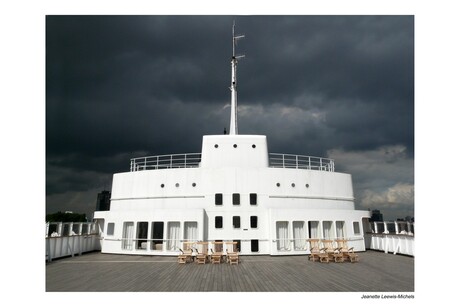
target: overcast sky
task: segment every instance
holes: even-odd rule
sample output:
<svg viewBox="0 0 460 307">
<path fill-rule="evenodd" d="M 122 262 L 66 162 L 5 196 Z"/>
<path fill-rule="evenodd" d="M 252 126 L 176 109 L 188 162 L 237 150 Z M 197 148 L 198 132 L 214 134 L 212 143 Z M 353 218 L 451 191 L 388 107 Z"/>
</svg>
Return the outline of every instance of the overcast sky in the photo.
<svg viewBox="0 0 460 307">
<path fill-rule="evenodd" d="M 113 173 L 129 171 L 129 159 L 138 156 L 201 151 L 201 135 L 220 134 L 229 126 L 231 35 L 233 19 L 237 26 L 237 32 L 247 36 L 238 44 L 237 51 L 247 56 L 238 65 L 239 134 L 267 134 L 270 152 L 278 152 L 328 157 L 336 160 L 336 170 L 352 174 L 357 209 L 380 209 L 387 220 L 414 214 L 414 16 L 46 16 L 46 212 L 67 211 L 85 213 L 91 218 L 96 205 L 97 193 L 105 189 L 110 190 Z"/>
</svg>

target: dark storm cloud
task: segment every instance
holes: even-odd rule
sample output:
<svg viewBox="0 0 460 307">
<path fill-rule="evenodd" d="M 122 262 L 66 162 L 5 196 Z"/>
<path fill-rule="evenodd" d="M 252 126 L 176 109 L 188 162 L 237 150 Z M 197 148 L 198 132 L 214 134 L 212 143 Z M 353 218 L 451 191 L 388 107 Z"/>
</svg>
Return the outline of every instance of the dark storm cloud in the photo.
<svg viewBox="0 0 460 307">
<path fill-rule="evenodd" d="M 129 170 L 129 159 L 136 156 L 200 151 L 202 134 L 220 134 L 229 123 L 230 79 L 231 25 L 236 18 L 238 33 L 244 33 L 247 37 L 239 42 L 237 51 L 246 55 L 238 67 L 240 134 L 264 134 L 268 136 L 270 151 L 317 155 L 324 155 L 336 148 L 348 152 L 373 153 L 383 146 L 402 146 L 408 156 L 404 163 L 413 163 L 414 113 L 414 29 L 413 16 L 102 16 L 48 16 L 46 20 L 46 104 L 47 210 L 52 212 L 62 207 L 63 195 L 96 191 L 111 183 L 111 173 Z M 74 198 L 73 206 L 80 200 L 92 198 L 80 196 Z M 95 208 L 92 203 L 86 205 L 88 214 Z M 403 183 L 413 184 L 413 179 L 404 178 Z"/>
</svg>

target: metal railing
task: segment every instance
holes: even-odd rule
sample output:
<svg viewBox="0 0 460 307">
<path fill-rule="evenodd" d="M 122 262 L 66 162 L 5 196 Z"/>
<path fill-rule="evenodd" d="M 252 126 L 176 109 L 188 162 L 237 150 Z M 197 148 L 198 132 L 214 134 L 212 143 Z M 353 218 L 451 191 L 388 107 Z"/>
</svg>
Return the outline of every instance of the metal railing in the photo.
<svg viewBox="0 0 460 307">
<path fill-rule="evenodd" d="M 185 154 L 176 154 L 152 156 L 141 157 L 131 159 L 130 164 L 130 171 L 132 172 L 136 171 L 181 168 L 195 168 L 200 166 L 201 160 L 201 153 L 187 153 Z M 275 168 L 284 168 L 301 169 L 316 170 L 334 172 L 334 160 L 320 157 L 275 153 L 269 153 L 269 166 Z"/>
<path fill-rule="evenodd" d="M 415 236 L 415 228 L 414 230 L 415 223 L 407 221 L 376 221 L 372 222 L 369 222 L 369 227 L 372 234 L 381 234 L 402 235 Z"/>
<path fill-rule="evenodd" d="M 136 158 L 131 159 L 130 166 L 130 171 L 153 170 L 163 169 L 180 168 L 194 168 L 199 167 L 201 160 L 201 153 L 187 153 L 185 154 L 176 154 L 166 155 L 152 156 Z"/>
<path fill-rule="evenodd" d="M 46 254 L 46 261 L 50 262 L 54 259 L 63 257 L 79 255 L 83 253 L 101 249 L 99 232 L 96 223 L 92 222 L 50 222 L 46 224 L 45 232 Z"/>
<path fill-rule="evenodd" d="M 310 156 L 306 156 L 290 154 L 273 153 L 269 153 L 269 163 L 270 167 L 279 168 L 286 168 L 301 169 L 316 170 L 334 172 L 334 160 L 326 158 Z"/>
</svg>

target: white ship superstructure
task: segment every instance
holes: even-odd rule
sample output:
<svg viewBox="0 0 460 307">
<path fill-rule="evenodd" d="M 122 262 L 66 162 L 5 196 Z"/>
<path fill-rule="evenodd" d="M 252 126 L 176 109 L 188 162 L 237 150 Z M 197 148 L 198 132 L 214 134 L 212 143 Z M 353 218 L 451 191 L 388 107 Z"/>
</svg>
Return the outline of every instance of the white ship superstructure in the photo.
<svg viewBox="0 0 460 307">
<path fill-rule="evenodd" d="M 229 134 L 203 136 L 201 153 L 176 154 L 136 158 L 132 159 L 129 172 L 115 174 L 113 178 L 110 211 L 95 211 L 94 218 L 98 223 L 102 234 L 101 251 L 107 253 L 155 255 L 177 255 L 184 242 L 237 242 L 240 254 L 261 254 L 280 255 L 309 253 L 308 238 L 331 239 L 346 238 L 355 251 L 365 251 L 363 226 L 368 224 L 369 212 L 355 210 L 351 175 L 336 172 L 333 160 L 326 158 L 268 152 L 267 137 L 262 135 L 238 135 L 237 116 L 237 94 L 236 69 L 239 57 L 233 47 L 231 90 L 231 114 Z M 241 36 L 235 35 L 233 30 L 233 46 Z"/>
</svg>

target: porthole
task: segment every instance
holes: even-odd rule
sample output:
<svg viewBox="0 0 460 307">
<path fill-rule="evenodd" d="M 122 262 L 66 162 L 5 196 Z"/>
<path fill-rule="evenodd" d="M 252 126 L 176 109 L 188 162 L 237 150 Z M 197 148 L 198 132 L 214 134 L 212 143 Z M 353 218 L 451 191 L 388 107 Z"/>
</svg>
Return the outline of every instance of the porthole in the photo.
<svg viewBox="0 0 460 307">
<path fill-rule="evenodd" d="M 179 183 L 176 183 L 175 186 L 178 187 L 179 187 Z"/>
<path fill-rule="evenodd" d="M 294 188 L 295 187 L 295 183 L 293 183 L 290 185 Z"/>
<path fill-rule="evenodd" d="M 305 188 L 309 188 L 309 184 L 304 185 L 307 187 Z"/>
<path fill-rule="evenodd" d="M 252 148 L 256 148 L 256 145 L 254 144 L 253 143 Z"/>
<path fill-rule="evenodd" d="M 237 144 L 234 144 L 233 147 L 236 148 L 237 148 Z"/>
<path fill-rule="evenodd" d="M 164 188 L 165 185 L 163 184 L 161 184 L 161 188 Z"/>
<path fill-rule="evenodd" d="M 192 187 L 196 187 L 196 183 L 192 183 Z"/>
<path fill-rule="evenodd" d="M 280 183 L 277 183 L 276 186 L 279 187 L 280 187 Z"/>
<path fill-rule="evenodd" d="M 217 148 L 219 147 L 218 144 L 215 144 L 214 147 Z"/>
</svg>

